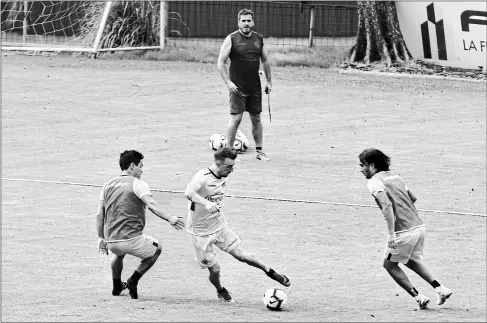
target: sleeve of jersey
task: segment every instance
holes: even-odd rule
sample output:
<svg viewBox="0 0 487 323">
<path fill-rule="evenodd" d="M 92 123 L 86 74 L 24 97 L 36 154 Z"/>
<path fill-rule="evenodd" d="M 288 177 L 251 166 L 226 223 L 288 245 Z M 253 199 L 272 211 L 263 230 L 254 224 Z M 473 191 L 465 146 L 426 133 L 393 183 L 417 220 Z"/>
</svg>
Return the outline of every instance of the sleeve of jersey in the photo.
<svg viewBox="0 0 487 323">
<path fill-rule="evenodd" d="M 198 172 L 193 178 L 187 186 L 185 194 L 187 197 L 191 199 L 194 195 L 196 193 L 199 191 L 205 181 L 205 177 L 202 172 Z"/>
<path fill-rule="evenodd" d="M 383 184 L 380 180 L 376 179 L 369 179 L 367 183 L 367 187 L 370 193 L 375 197 L 376 197 L 378 192 L 383 191 L 385 191 L 385 188 Z"/>
<path fill-rule="evenodd" d="M 150 189 L 149 185 L 144 181 L 143 180 L 135 179 L 133 184 L 133 188 L 134 192 L 137 196 L 137 197 L 141 198 L 145 195 L 152 195 Z"/>
</svg>

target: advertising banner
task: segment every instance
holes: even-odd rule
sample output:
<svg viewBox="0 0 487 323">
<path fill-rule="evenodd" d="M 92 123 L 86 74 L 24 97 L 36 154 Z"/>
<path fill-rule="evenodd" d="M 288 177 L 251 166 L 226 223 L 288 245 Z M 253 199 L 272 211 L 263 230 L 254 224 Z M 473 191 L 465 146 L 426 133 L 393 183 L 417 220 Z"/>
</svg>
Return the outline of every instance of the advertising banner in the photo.
<svg viewBox="0 0 487 323">
<path fill-rule="evenodd" d="M 485 70 L 487 63 L 487 50 L 486 46 L 487 26 L 487 2 L 396 2 L 396 5 L 400 27 L 407 45 L 413 57 L 445 66 L 476 69 L 480 66 Z"/>
</svg>

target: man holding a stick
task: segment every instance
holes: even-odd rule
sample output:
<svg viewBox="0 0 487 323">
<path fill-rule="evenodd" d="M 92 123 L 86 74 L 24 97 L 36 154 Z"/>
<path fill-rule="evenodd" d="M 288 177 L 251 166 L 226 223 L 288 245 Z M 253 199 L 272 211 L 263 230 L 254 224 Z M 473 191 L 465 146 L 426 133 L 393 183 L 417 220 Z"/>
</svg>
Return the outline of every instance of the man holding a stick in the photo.
<svg viewBox="0 0 487 323">
<path fill-rule="evenodd" d="M 263 135 L 263 128 L 260 115 L 262 111 L 262 93 L 259 72 L 260 62 L 262 62 L 267 82 L 265 89 L 266 94 L 269 95 L 272 88 L 271 73 L 271 69 L 268 56 L 263 41 L 263 35 L 253 31 L 254 21 L 254 13 L 248 9 L 241 9 L 238 14 L 238 30 L 228 35 L 222 45 L 217 63 L 217 67 L 230 93 L 230 109 L 231 119 L 228 126 L 227 135 L 227 146 L 232 148 L 244 112 L 248 111 L 252 124 L 252 133 L 256 147 L 256 159 L 270 162 L 270 158 L 262 151 Z M 231 61 L 228 75 L 225 63 L 229 57 Z"/>
</svg>

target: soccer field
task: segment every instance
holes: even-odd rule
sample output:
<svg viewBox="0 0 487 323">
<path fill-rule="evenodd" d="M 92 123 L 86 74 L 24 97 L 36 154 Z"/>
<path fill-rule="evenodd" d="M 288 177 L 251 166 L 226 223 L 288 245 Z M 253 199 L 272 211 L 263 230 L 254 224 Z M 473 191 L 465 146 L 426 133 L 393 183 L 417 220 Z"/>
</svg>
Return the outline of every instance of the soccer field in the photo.
<svg viewBox="0 0 487 323">
<path fill-rule="evenodd" d="M 222 281 L 238 302 L 231 304 L 220 303 L 206 273 L 197 267 L 186 233 L 177 231 L 149 212 L 145 233 L 158 239 L 163 247 L 161 258 L 139 283 L 139 300 L 132 300 L 125 290 L 120 298 L 111 296 L 110 258 L 98 253 L 95 225 L 97 199 L 102 183 L 119 174 L 118 157 L 121 151 L 135 148 L 145 154 L 143 177 L 155 191 L 153 196 L 173 214 L 187 216 L 187 202 L 182 193 L 195 172 L 213 162 L 207 139 L 214 133 L 224 133 L 228 122 L 228 93 L 214 65 L 189 63 L 7 55 L 2 58 L 2 321 L 423 321 L 486 321 L 486 87 L 485 83 L 340 74 L 330 69 L 273 68 L 272 123 L 268 117 L 266 97 L 263 105 L 264 149 L 273 160 L 269 162 L 256 161 L 253 147 L 239 156 L 234 173 L 229 176 L 224 209 L 231 228 L 243 239 L 243 247 L 291 278 L 287 304 L 283 312 L 269 312 L 261 302 L 265 289 L 278 286 L 258 270 L 237 261 L 221 251 L 218 255 L 222 269 Z M 443 307 L 437 306 L 433 289 L 411 271 L 405 270 L 419 291 L 432 299 L 429 311 L 416 311 L 413 299 L 395 283 L 381 266 L 387 226 L 365 185 L 365 179 L 358 169 L 358 153 L 371 146 L 382 150 L 391 157 L 392 171 L 401 175 L 418 198 L 417 205 L 427 227 L 425 261 L 439 281 L 455 292 Z M 122 279 L 131 276 L 139 260 L 126 256 Z M 240 128 L 251 139 L 250 119 L 246 114 Z"/>
</svg>

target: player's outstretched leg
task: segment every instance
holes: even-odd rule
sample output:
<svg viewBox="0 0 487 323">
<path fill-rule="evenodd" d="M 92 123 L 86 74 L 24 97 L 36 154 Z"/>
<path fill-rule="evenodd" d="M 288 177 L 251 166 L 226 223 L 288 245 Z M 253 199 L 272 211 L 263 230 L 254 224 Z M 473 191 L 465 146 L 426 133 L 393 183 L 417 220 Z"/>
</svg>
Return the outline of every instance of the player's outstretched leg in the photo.
<svg viewBox="0 0 487 323">
<path fill-rule="evenodd" d="M 410 294 L 415 300 L 418 306 L 418 309 L 427 309 L 430 300 L 426 296 L 419 294 L 415 287 L 413 286 L 405 272 L 399 267 L 398 262 L 394 262 L 387 259 L 384 259 L 383 265 L 390 275 L 396 282 L 400 286 Z"/>
<path fill-rule="evenodd" d="M 122 256 L 118 256 L 114 254 L 113 255 L 111 262 L 112 277 L 113 283 L 112 295 L 115 296 L 119 296 L 122 291 L 127 288 L 126 282 L 122 282 L 121 278 L 121 274 L 123 269 L 123 263 L 124 255 Z"/>
<path fill-rule="evenodd" d="M 218 263 L 215 263 L 214 265 L 208 268 L 210 273 L 209 278 L 210 282 L 213 284 L 217 291 L 217 294 L 218 298 L 224 302 L 236 302 L 226 288 L 221 285 L 220 278 L 220 267 Z"/>
<path fill-rule="evenodd" d="M 265 264 L 253 254 L 246 251 L 239 245 L 233 249 L 229 252 L 233 257 L 242 262 L 244 262 L 251 266 L 258 268 L 264 271 L 267 275 L 267 276 L 285 286 L 288 287 L 290 286 L 290 281 L 288 277 L 284 275 L 277 272 Z"/>
<path fill-rule="evenodd" d="M 432 286 L 435 290 L 437 294 L 437 305 L 443 305 L 448 298 L 452 295 L 452 291 L 438 282 L 429 271 L 427 267 L 418 260 L 410 259 L 406 265 L 409 268 L 416 273 Z"/>
<path fill-rule="evenodd" d="M 278 273 L 273 269 L 271 267 L 267 273 L 267 276 L 283 285 L 283 286 L 288 287 L 291 285 L 289 278 L 286 275 Z"/>
</svg>

